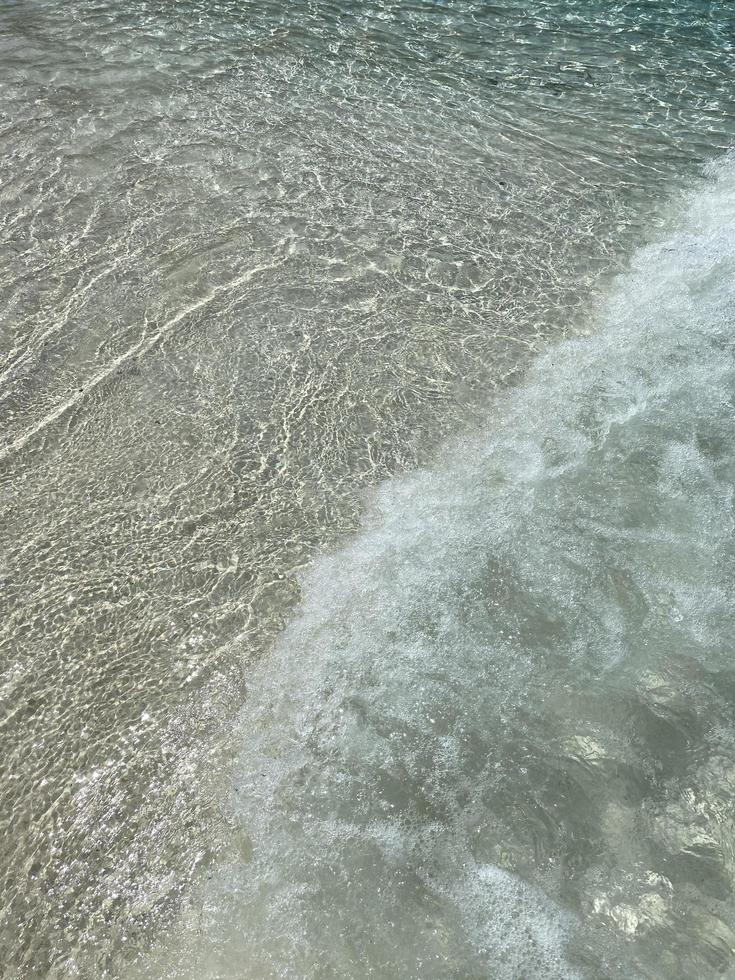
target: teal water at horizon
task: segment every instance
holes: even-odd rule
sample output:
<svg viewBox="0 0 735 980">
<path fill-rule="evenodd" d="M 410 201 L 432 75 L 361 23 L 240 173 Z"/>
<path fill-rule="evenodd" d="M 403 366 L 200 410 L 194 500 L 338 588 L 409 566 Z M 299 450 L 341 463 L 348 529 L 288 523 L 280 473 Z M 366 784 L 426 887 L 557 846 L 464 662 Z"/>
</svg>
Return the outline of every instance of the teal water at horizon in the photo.
<svg viewBox="0 0 735 980">
<path fill-rule="evenodd" d="M 3 765 L 0 775 L 0 957 L 8 977 L 374 977 L 716 977 L 732 973 L 730 599 L 732 177 L 735 12 L 726 2 L 279 3 L 11 0 L 0 9 L 0 419 L 0 620 Z"/>
</svg>

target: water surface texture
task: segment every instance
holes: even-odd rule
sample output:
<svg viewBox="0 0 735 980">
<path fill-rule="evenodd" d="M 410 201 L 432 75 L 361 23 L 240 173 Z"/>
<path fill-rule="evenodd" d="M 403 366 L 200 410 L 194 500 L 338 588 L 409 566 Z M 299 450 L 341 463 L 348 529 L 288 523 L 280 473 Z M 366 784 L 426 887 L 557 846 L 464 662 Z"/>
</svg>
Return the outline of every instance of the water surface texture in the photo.
<svg viewBox="0 0 735 980">
<path fill-rule="evenodd" d="M 167 976 L 186 949 L 195 976 L 484 977 L 537 975 L 707 977 L 733 970 L 730 820 L 732 685 L 726 653 L 731 587 L 728 392 L 732 193 L 726 164 L 690 204 L 671 204 L 733 141 L 735 11 L 728 2 L 292 3 L 7 0 L 0 9 L 0 418 L 2 718 L 0 958 L 8 977 Z M 445 436 L 502 417 L 509 443 L 490 436 L 445 468 L 385 485 L 386 517 L 300 580 L 301 569 L 359 525 L 363 489 L 424 464 Z M 492 399 L 544 349 L 550 349 L 511 405 Z M 185 917 L 177 949 L 144 954 Z M 565 336 L 598 331 L 601 339 L 557 349 Z M 241 804 L 229 804 L 231 758 Z M 267 743 L 282 763 L 261 766 Z"/>
</svg>

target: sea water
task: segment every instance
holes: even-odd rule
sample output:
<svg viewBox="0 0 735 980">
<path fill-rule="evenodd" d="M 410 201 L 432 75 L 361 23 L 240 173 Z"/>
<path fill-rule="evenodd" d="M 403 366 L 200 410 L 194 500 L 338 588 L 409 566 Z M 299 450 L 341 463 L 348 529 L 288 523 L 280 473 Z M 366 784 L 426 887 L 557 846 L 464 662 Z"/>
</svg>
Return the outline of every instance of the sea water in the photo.
<svg viewBox="0 0 735 980">
<path fill-rule="evenodd" d="M 733 970 L 730 843 L 732 694 L 728 658 L 731 584 L 729 340 L 735 13 L 727 2 L 325 3 L 8 0 L 0 11 L 0 297 L 2 712 L 0 959 L 8 977 L 268 976 L 718 976 Z"/>
<path fill-rule="evenodd" d="M 638 253 L 600 308 L 601 325 L 593 338 L 558 344 L 535 362 L 522 384 L 495 404 L 487 431 L 447 448 L 434 468 L 385 483 L 374 495 L 365 527 L 345 548 L 317 561 L 303 580 L 304 600 L 273 650 L 253 671 L 237 731 L 241 742 L 232 790 L 235 855 L 211 877 L 174 940 L 177 967 L 160 975 L 197 978 L 254 977 L 679 977 L 732 975 L 735 934 L 733 807 L 735 790 L 734 553 L 735 409 L 735 161 L 728 160 L 686 202 L 667 235 Z"/>
</svg>

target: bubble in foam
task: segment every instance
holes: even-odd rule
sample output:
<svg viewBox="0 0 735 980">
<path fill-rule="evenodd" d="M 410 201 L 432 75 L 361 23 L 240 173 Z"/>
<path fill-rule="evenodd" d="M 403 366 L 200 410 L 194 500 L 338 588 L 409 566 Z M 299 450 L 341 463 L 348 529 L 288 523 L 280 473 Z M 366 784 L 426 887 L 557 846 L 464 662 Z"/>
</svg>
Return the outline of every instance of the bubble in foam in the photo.
<svg viewBox="0 0 735 980">
<path fill-rule="evenodd" d="M 543 893 L 506 871 L 492 865 L 479 865 L 447 884 L 443 890 L 462 911 L 462 917 L 471 940 L 492 964 L 493 976 L 500 980 L 515 980 L 519 977 L 540 978 L 547 980 L 579 980 L 579 976 L 569 965 L 564 954 L 569 929 L 573 927 L 573 918 L 556 910 Z"/>
</svg>

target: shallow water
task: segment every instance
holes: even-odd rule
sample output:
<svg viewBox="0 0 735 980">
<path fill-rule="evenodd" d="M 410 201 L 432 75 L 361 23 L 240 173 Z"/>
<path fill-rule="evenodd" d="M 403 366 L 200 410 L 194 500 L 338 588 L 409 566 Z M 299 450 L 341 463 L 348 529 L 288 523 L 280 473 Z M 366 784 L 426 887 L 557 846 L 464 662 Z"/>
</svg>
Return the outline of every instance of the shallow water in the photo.
<svg viewBox="0 0 735 980">
<path fill-rule="evenodd" d="M 727 514 L 726 280 L 728 177 L 698 198 L 717 201 L 699 229 L 670 215 L 677 193 L 733 142 L 733 10 L 725 3 L 348 4 L 21 2 L 0 10 L 2 448 L 3 825 L 0 957 L 9 976 L 117 976 L 175 921 L 177 907 L 216 909 L 189 955 L 210 975 L 377 975 L 495 976 L 502 944 L 486 925 L 508 903 L 508 976 L 533 969 L 522 950 L 536 942 L 543 970 L 594 976 L 634 967 L 647 976 L 707 976 L 731 968 L 728 853 Z M 494 435 L 447 468 L 386 485 L 380 526 L 308 573 L 305 603 L 263 666 L 254 666 L 289 619 L 309 560 L 358 526 L 364 488 L 422 464 L 445 436 L 512 410 L 490 399 L 540 351 L 573 333 L 598 331 L 599 340 L 546 355 L 519 393 L 493 478 L 483 470 Z M 297 737 L 293 757 L 252 785 L 264 739 L 287 740 L 292 709 L 311 733 L 318 701 L 329 733 L 320 749 Z M 354 727 L 364 706 L 366 732 L 327 755 L 335 724 L 324 672 L 341 663 Z M 415 703 L 397 698 L 424 655 L 448 754 L 442 761 Z M 661 377 L 662 430 L 630 410 L 631 371 L 656 357 L 652 376 L 633 385 L 642 400 Z M 411 834 L 389 820 L 394 866 L 366 827 L 386 800 L 411 814 Z M 406 729 L 405 774 L 378 767 L 394 713 Z M 372 888 L 358 861 L 384 868 L 386 898 L 368 904 L 338 877 Z M 314 898 L 297 902 L 282 882 L 317 866 Z M 309 759 L 326 811 L 313 811 L 295 774 Z M 313 849 L 290 850 L 282 823 L 300 812 Z M 354 812 L 358 844 L 324 834 L 343 808 Z M 640 255 L 623 284 L 609 285 L 641 242 L 662 235 L 669 245 Z M 583 423 L 570 417 L 586 369 L 597 376 Z M 271 677 L 284 689 L 283 717 L 261 718 Z M 464 700 L 471 725 L 467 755 L 452 728 Z M 225 803 L 233 754 L 245 807 Z M 388 549 L 387 566 L 363 567 L 360 548 Z M 326 841 L 335 852 L 335 883 L 323 880 Z M 287 933 L 293 913 L 305 940 L 296 952 Z M 145 966 L 155 976 L 173 962 L 165 951 Z M 252 904 L 257 874 L 273 888 Z M 498 508 L 506 510 L 506 532 L 490 529 Z M 380 695 L 389 721 L 371 722 Z M 542 474 L 569 464 L 566 482 Z M 209 874 L 216 898 L 199 893 Z M 368 932 L 384 952 L 367 954 Z M 651 327 L 636 331 L 634 307 Z M 620 453 L 620 473 L 603 454 Z"/>
<path fill-rule="evenodd" d="M 155 961 L 155 975 L 178 977 L 697 977 L 733 975 L 735 920 L 733 833 L 735 754 L 734 585 L 735 161 L 727 161 L 709 185 L 692 194 L 669 236 L 639 252 L 604 304 L 596 337 L 558 345 L 536 361 L 522 385 L 496 403 L 488 431 L 447 450 L 436 467 L 383 485 L 374 497 L 366 528 L 344 549 L 317 561 L 304 580 L 304 601 L 272 652 L 253 671 L 238 728 L 241 742 L 232 801 L 235 852 L 195 898 L 173 943 L 174 961 Z"/>
</svg>

